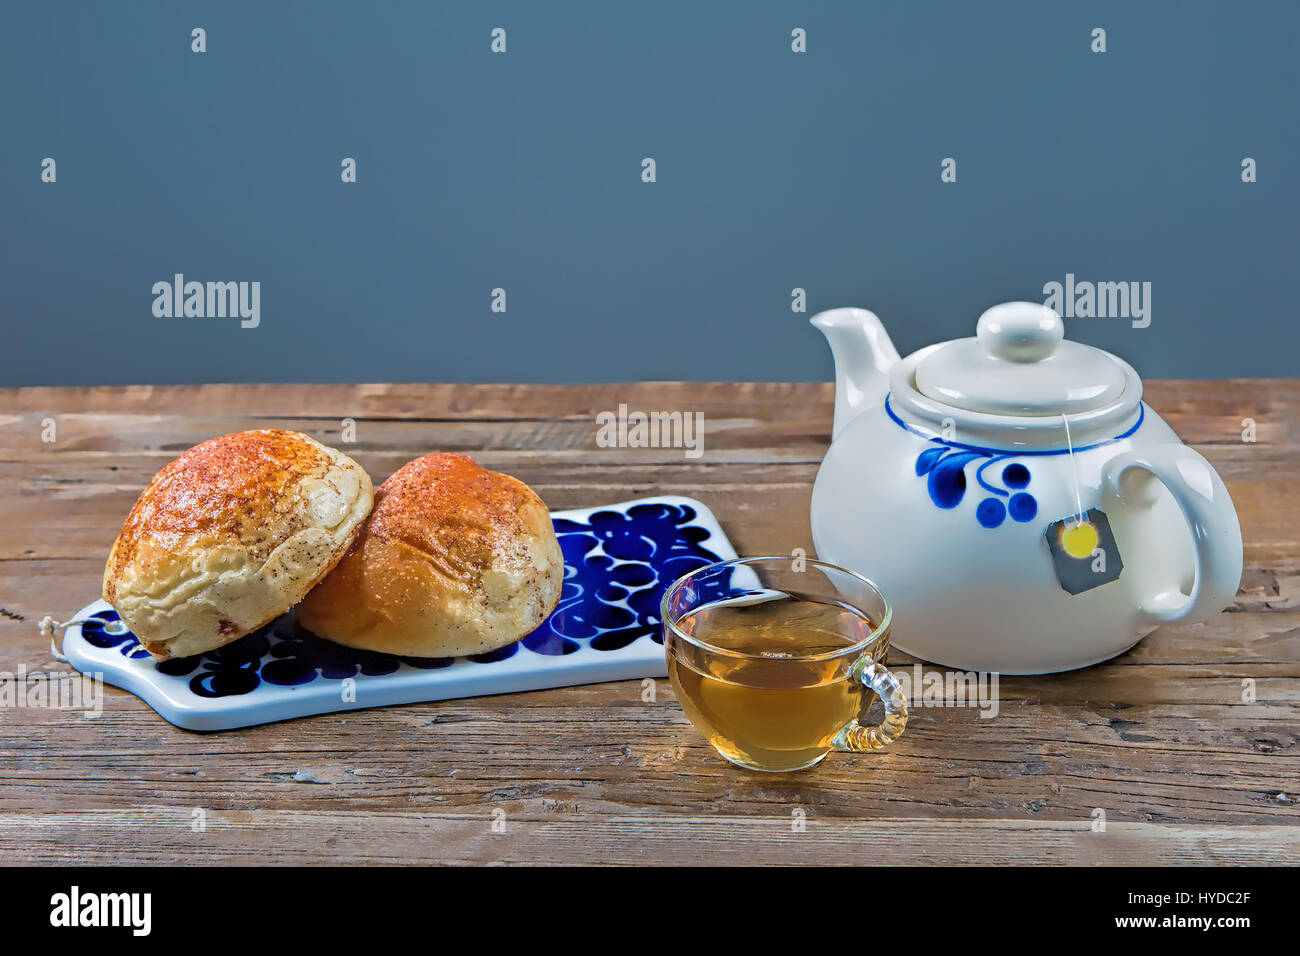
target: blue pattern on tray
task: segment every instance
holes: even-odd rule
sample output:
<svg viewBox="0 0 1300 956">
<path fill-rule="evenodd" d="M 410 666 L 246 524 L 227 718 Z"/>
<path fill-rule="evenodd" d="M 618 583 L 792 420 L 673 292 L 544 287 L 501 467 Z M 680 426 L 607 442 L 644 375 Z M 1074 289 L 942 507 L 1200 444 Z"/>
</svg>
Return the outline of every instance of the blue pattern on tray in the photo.
<svg viewBox="0 0 1300 956">
<path fill-rule="evenodd" d="M 596 651 L 615 651 L 643 638 L 662 643 L 659 607 L 666 586 L 684 573 L 721 559 L 701 544 L 710 534 L 705 528 L 692 524 L 698 514 L 690 505 L 656 502 L 631 506 L 626 511 L 597 510 L 583 522 L 559 517 L 554 522 L 565 560 L 565 579 L 559 606 L 537 630 L 505 648 L 465 659 L 486 666 L 523 652 L 547 655 L 571 654 L 585 645 Z M 263 683 L 290 686 L 394 673 L 402 668 L 433 669 L 451 666 L 455 658 L 407 658 L 345 647 L 317 637 L 298 624 L 293 615 L 288 613 L 255 632 L 212 652 L 155 663 L 159 672 L 189 679 L 189 688 L 199 697 L 214 698 L 247 695 Z M 130 660 L 149 658 L 131 632 L 110 630 L 106 624 L 88 621 L 81 630 L 88 644 L 102 649 L 116 648 Z M 97 613 L 104 621 L 120 621 L 115 611 L 107 610 Z"/>
</svg>

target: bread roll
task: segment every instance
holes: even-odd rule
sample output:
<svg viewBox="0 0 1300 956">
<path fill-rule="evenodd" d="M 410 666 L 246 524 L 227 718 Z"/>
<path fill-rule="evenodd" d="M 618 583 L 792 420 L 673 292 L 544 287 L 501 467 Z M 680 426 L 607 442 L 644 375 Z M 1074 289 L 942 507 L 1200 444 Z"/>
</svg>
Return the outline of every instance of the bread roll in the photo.
<svg viewBox="0 0 1300 956">
<path fill-rule="evenodd" d="M 558 602 L 563 584 L 563 556 L 546 506 L 528 486 L 513 477 L 483 469 L 464 454 L 432 453 L 405 464 L 377 489 L 375 506 L 350 552 L 298 608 L 298 621 L 313 633 L 348 646 L 404 656 L 451 657 L 487 652 L 511 644 L 539 626 Z"/>
<path fill-rule="evenodd" d="M 195 445 L 161 470 L 139 496 L 112 547 L 104 574 L 103 595 L 154 658 L 184 657 L 220 647 L 264 625 L 297 603 L 346 553 L 373 504 L 372 482 L 354 460 L 297 432 L 269 429 L 229 434 Z"/>
</svg>

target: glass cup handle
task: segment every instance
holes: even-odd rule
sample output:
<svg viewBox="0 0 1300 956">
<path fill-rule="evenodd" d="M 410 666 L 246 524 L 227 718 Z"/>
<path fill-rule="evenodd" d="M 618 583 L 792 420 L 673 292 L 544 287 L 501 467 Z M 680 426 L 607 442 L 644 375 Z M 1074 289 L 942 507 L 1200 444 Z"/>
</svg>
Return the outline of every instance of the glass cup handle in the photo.
<svg viewBox="0 0 1300 956">
<path fill-rule="evenodd" d="M 897 680 L 891 672 L 865 654 L 854 665 L 849 677 L 857 680 L 865 687 L 876 693 L 885 707 L 885 716 L 878 725 L 865 727 L 856 719 L 845 725 L 832 740 L 836 750 L 851 752 L 862 752 L 880 750 L 892 743 L 903 733 L 908 717 L 907 702 Z"/>
</svg>

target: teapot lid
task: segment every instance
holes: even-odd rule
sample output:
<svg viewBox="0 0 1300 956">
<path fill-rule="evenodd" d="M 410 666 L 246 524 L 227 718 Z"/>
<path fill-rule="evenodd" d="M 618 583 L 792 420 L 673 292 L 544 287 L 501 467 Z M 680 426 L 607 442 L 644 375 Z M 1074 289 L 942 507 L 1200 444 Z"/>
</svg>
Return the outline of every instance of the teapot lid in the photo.
<svg viewBox="0 0 1300 956">
<path fill-rule="evenodd" d="M 955 340 L 936 347 L 916 366 L 915 389 L 930 399 L 968 411 L 1027 416 L 1073 414 L 1113 404 L 1125 390 L 1126 371 L 1114 357 L 1102 350 L 1064 339 L 1064 325 L 1059 315 L 1048 306 L 1030 302 L 1010 302 L 991 307 L 980 316 L 975 337 Z"/>
</svg>

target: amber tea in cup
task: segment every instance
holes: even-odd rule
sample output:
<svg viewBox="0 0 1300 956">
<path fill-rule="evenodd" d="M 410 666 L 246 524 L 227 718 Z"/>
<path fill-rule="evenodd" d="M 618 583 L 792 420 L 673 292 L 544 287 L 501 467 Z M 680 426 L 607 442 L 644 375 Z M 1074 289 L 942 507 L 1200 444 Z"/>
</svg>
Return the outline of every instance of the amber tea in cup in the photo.
<svg viewBox="0 0 1300 956">
<path fill-rule="evenodd" d="M 751 770 L 794 771 L 815 765 L 832 750 L 861 751 L 883 748 L 901 733 L 906 721 L 906 704 L 893 676 L 880 663 L 888 649 L 891 613 L 887 602 L 873 583 L 846 569 L 806 559 L 771 557 L 722 562 L 689 573 L 668 588 L 662 605 L 668 673 L 686 716 L 726 760 Z M 885 717 L 880 725 L 864 726 L 860 720 L 878 696 L 885 704 Z"/>
</svg>

